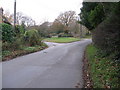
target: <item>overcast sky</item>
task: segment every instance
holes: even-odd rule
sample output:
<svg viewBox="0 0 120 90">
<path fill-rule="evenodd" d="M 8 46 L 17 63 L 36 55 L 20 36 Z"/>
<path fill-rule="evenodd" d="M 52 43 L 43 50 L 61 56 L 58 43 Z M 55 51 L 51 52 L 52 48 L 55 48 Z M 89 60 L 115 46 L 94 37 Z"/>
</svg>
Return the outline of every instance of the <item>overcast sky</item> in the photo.
<svg viewBox="0 0 120 90">
<path fill-rule="evenodd" d="M 37 23 L 38 24 L 42 22 L 47 21 L 47 20 L 51 22 L 54 21 L 55 17 L 56 19 L 58 15 L 62 12 L 71 10 L 76 11 L 77 15 L 78 13 L 79 15 L 80 9 L 82 6 L 82 1 L 84 0 L 16 0 L 17 2 L 17 12 L 21 12 L 28 16 L 32 17 Z M 4 11 L 10 11 L 8 12 L 13 13 L 14 4 L 14 0 L 0 0 L 0 7 L 3 7 Z"/>
</svg>

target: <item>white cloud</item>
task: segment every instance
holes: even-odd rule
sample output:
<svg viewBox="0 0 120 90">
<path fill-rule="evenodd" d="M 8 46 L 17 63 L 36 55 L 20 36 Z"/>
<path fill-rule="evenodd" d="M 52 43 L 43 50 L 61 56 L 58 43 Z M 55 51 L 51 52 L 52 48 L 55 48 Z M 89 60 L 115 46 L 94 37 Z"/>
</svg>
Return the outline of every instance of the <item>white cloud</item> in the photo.
<svg viewBox="0 0 120 90">
<path fill-rule="evenodd" d="M 84 0 L 16 0 L 17 2 L 17 12 L 22 12 L 28 16 L 32 17 L 37 23 L 42 22 L 45 20 L 51 21 L 55 21 L 54 20 L 60 13 L 65 11 L 72 10 L 76 11 L 77 15 L 80 11 L 80 7 L 82 6 L 82 1 Z M 13 14 L 13 8 L 14 10 L 13 4 L 14 6 L 14 0 L 0 0 L 1 5 L 4 9 L 5 10 L 9 10 L 11 14 L 12 12 Z"/>
</svg>

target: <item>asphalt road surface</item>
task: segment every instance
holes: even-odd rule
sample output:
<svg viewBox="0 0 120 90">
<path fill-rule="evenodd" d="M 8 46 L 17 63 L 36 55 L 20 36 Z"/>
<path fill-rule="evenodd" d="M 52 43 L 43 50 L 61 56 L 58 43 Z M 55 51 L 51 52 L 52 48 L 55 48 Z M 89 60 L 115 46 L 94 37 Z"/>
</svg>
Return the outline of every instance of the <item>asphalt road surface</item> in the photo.
<svg viewBox="0 0 120 90">
<path fill-rule="evenodd" d="M 90 39 L 86 39 L 81 41 L 71 43 L 63 44 L 52 43 L 46 42 L 50 47 L 44 50 L 34 53 L 16 58 L 12 60 L 8 61 L 2 63 L 2 71 L 3 69 L 2 78 L 2 87 L 5 88 L 75 88 L 78 82 L 80 84 L 80 88 L 82 88 L 84 82 L 82 76 L 82 69 L 83 63 L 82 61 L 83 55 L 86 45 L 90 44 L 92 42 Z"/>
</svg>

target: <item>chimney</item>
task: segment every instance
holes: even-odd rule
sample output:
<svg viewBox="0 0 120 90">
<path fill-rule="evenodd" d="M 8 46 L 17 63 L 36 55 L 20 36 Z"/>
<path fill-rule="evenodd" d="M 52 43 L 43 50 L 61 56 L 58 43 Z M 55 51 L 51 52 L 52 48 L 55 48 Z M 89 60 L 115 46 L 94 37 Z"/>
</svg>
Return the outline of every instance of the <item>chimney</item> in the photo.
<svg viewBox="0 0 120 90">
<path fill-rule="evenodd" d="M 3 21 L 2 19 L 3 13 L 3 8 L 1 6 L 0 11 L 0 23 L 4 22 Z"/>
</svg>

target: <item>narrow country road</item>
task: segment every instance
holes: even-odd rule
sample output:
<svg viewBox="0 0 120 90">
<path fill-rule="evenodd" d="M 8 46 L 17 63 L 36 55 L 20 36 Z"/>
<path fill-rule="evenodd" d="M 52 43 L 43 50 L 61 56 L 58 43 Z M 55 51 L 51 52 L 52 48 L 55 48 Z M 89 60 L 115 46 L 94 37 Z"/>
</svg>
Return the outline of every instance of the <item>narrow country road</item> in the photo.
<svg viewBox="0 0 120 90">
<path fill-rule="evenodd" d="M 63 44 L 55 44 L 52 46 L 42 51 L 41 51 L 27 55 L 13 59 L 14 60 L 7 61 L 2 63 L 2 68 L 3 72 L 2 77 L 2 87 L 5 88 L 75 88 L 76 84 L 79 83 L 80 83 L 80 85 L 81 89 L 83 84 L 82 73 L 82 68 L 83 64 L 82 59 L 83 55 L 86 45 L 87 45 L 92 42 L 91 39 L 87 39 L 80 41 L 71 43 Z M 49 43 L 47 42 L 47 44 L 51 44 Z"/>
</svg>

